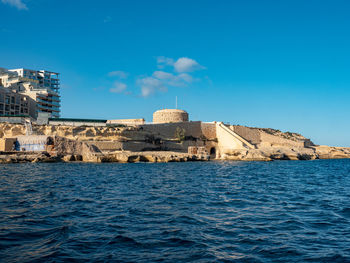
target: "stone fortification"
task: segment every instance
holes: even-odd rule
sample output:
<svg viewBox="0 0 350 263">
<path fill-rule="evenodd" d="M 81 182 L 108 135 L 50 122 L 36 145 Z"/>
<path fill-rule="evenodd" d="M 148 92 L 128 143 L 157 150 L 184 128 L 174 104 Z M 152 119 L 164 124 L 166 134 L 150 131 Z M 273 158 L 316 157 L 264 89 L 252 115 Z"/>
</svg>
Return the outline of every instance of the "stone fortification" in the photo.
<svg viewBox="0 0 350 263">
<path fill-rule="evenodd" d="M 119 152 L 143 152 L 147 151 L 188 153 L 188 147 L 202 147 L 214 158 L 233 160 L 273 160 L 277 159 L 288 160 L 298 160 L 338 158 L 350 158 L 350 148 L 316 146 L 308 139 L 296 133 L 284 133 L 277 130 L 225 125 L 221 123 L 185 122 L 179 123 L 171 123 L 142 125 L 131 127 L 101 127 L 85 126 L 75 127 L 71 126 L 33 125 L 33 132 L 37 135 L 43 135 L 55 137 L 55 151 L 61 156 L 67 156 L 64 160 L 78 160 L 89 161 L 114 160 L 113 154 Z M 18 124 L 0 123 L 0 139 L 25 135 L 25 125 Z M 44 155 L 37 160 L 48 160 Z M 8 147 L 2 147 L 8 151 L 11 147 L 11 142 Z M 12 160 L 11 158 L 3 157 L 7 160 Z M 109 156 L 106 160 L 104 156 Z"/>
<path fill-rule="evenodd" d="M 174 136 L 177 128 L 178 129 L 184 130 L 184 135 L 188 137 L 200 138 L 202 135 L 202 128 L 200 120 L 195 122 L 190 122 L 170 123 L 166 123 L 152 124 L 144 125 L 140 126 L 140 130 L 147 133 L 154 134 L 155 136 L 165 140 L 174 139 Z"/>
<path fill-rule="evenodd" d="M 237 125 L 231 125 L 230 128 L 231 129 L 236 133 L 247 140 L 248 141 L 252 144 L 256 145 L 260 143 L 261 141 L 261 132 L 259 132 L 259 130 L 253 128 Z"/>
<path fill-rule="evenodd" d="M 189 116 L 187 112 L 183 110 L 175 109 L 162 109 L 164 110 L 159 110 L 153 113 L 153 123 L 172 123 L 185 122 L 189 121 Z"/>
<path fill-rule="evenodd" d="M 216 140 L 217 136 L 216 129 L 216 123 L 214 122 L 208 123 L 202 122 L 201 124 L 201 128 L 202 136 L 209 140 Z"/>
</svg>

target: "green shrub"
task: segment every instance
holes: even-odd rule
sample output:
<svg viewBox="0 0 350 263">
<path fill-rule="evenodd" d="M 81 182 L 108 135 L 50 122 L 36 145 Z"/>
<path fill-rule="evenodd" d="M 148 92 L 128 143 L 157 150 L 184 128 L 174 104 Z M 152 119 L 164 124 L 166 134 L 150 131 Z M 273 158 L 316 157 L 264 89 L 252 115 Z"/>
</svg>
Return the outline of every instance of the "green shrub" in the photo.
<svg viewBox="0 0 350 263">
<path fill-rule="evenodd" d="M 177 127 L 175 131 L 174 137 L 180 142 L 183 142 L 185 139 L 185 129 L 178 127 Z"/>
</svg>

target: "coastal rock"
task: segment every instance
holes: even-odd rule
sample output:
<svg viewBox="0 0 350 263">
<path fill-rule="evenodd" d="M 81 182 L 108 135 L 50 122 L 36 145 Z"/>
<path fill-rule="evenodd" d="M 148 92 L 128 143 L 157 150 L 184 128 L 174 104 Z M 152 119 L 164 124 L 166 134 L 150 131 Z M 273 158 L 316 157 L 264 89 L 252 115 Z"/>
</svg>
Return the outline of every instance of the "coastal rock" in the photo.
<svg viewBox="0 0 350 263">
<path fill-rule="evenodd" d="M 97 157 L 97 162 L 114 162 L 127 163 L 146 162 L 150 162 L 154 163 L 161 162 L 175 162 L 198 161 L 208 161 L 210 156 L 198 155 L 190 155 L 186 153 L 168 152 L 161 151 L 143 152 L 133 152 L 121 151 L 119 152 L 110 153 L 106 154 L 102 154 Z"/>
<path fill-rule="evenodd" d="M 346 158 L 350 158 L 350 148 L 340 147 L 320 146 L 313 147 L 313 148 L 318 156 L 319 159 L 333 159 Z"/>
<path fill-rule="evenodd" d="M 46 152 L 35 153 L 33 152 L 18 152 L 20 153 L 15 153 L 7 155 L 0 155 L 0 163 L 21 163 L 34 162 L 32 163 L 39 162 L 57 162 L 61 160 L 59 157 L 55 156 L 51 156 Z"/>
<path fill-rule="evenodd" d="M 305 148 L 294 148 L 270 147 L 263 147 L 265 148 L 257 149 L 237 150 L 233 150 L 220 157 L 221 159 L 230 160 L 253 161 L 261 161 L 282 160 L 310 160 L 317 159 L 318 156 L 313 149 Z"/>
</svg>

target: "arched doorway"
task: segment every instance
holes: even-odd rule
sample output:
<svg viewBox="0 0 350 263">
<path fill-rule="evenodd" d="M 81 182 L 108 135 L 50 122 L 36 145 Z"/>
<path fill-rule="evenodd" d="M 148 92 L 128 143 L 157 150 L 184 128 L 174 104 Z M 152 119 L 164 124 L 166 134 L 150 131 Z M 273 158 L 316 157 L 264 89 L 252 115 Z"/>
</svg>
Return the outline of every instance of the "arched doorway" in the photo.
<svg viewBox="0 0 350 263">
<path fill-rule="evenodd" d="M 215 147 L 211 147 L 210 150 L 210 159 L 215 159 L 216 157 L 216 151 Z"/>
</svg>

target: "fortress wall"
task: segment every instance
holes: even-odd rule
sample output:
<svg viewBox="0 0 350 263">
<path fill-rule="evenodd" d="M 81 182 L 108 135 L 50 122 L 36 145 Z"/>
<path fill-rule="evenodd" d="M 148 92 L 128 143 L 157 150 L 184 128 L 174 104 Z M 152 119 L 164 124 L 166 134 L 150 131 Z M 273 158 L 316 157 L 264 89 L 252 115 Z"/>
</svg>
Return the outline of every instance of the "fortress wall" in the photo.
<svg viewBox="0 0 350 263">
<path fill-rule="evenodd" d="M 214 123 L 203 123 L 202 121 L 201 125 L 202 133 L 207 139 L 215 139 L 217 138 L 216 129 L 216 124 Z"/>
<path fill-rule="evenodd" d="M 230 128 L 236 133 L 240 136 L 242 137 L 249 142 L 256 145 L 257 143 L 258 145 L 261 141 L 261 139 L 260 132 L 256 129 L 251 128 L 243 126 L 237 125 L 231 125 Z"/>
<path fill-rule="evenodd" d="M 193 146 L 200 147 L 205 146 L 203 141 L 185 141 L 181 143 L 172 141 L 165 141 L 163 147 L 164 148 L 169 151 L 175 151 L 184 152 L 188 152 L 188 147 Z"/>
<path fill-rule="evenodd" d="M 232 150 L 236 150 L 238 149 L 245 150 L 247 149 L 242 141 L 238 137 L 234 135 L 232 130 L 224 124 L 217 123 L 216 128 L 217 138 L 218 142 L 217 146 L 219 154 L 219 155 L 223 155 L 232 152 Z"/>
<path fill-rule="evenodd" d="M 86 143 L 90 145 L 92 144 L 96 146 L 102 151 L 112 151 L 121 150 L 123 148 L 123 144 L 122 142 L 114 141 L 87 141 Z"/>
<path fill-rule="evenodd" d="M 260 147 L 269 147 L 273 146 L 278 147 L 295 147 L 299 148 L 299 147 L 303 148 L 305 144 L 305 140 L 295 141 L 287 139 L 277 136 L 272 135 L 265 132 L 260 131 L 261 140 Z"/>
<path fill-rule="evenodd" d="M 195 122 L 190 122 L 172 123 L 156 124 L 152 124 L 144 125 L 140 126 L 144 132 L 148 132 L 154 134 L 155 137 L 158 137 L 164 139 L 175 139 L 175 132 L 178 127 L 185 130 L 185 136 L 192 136 L 196 138 L 197 138 L 201 137 L 202 133 L 201 124 L 200 120 Z"/>
<path fill-rule="evenodd" d="M 122 150 L 129 151 L 139 152 L 140 151 L 144 151 L 145 149 L 150 150 L 156 150 L 160 148 L 158 147 L 160 146 L 149 143 L 137 141 L 130 141 L 126 142 L 122 142 Z"/>
<path fill-rule="evenodd" d="M 105 141 L 88 141 L 84 143 L 86 143 L 89 145 L 94 145 L 98 147 L 102 152 L 107 151 L 119 151 L 121 150 L 138 152 L 148 150 L 148 151 L 157 150 L 163 150 L 181 152 L 187 152 L 189 146 L 205 146 L 203 141 L 185 141 L 181 143 L 174 141 L 164 141 L 161 145 L 157 145 L 140 141 L 115 142 Z"/>
</svg>

